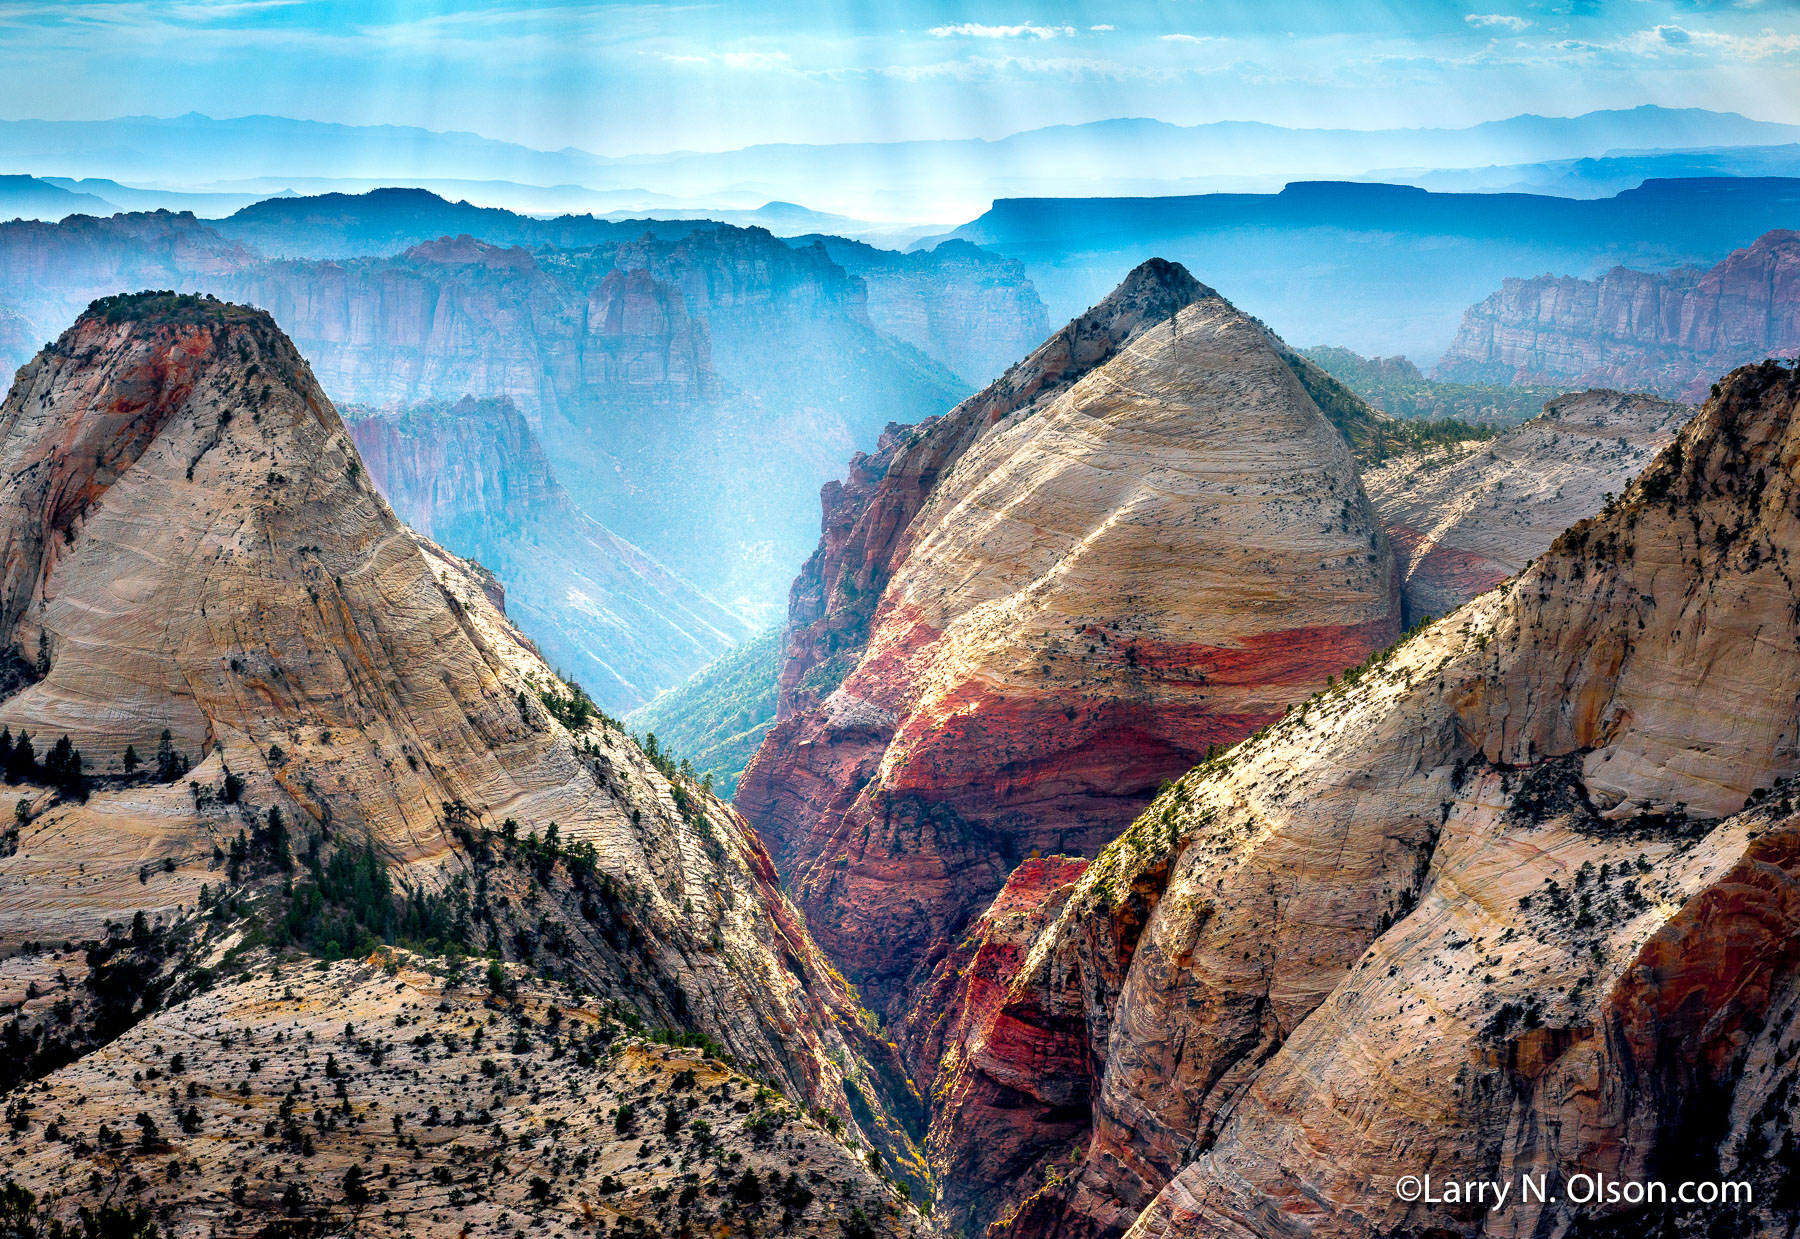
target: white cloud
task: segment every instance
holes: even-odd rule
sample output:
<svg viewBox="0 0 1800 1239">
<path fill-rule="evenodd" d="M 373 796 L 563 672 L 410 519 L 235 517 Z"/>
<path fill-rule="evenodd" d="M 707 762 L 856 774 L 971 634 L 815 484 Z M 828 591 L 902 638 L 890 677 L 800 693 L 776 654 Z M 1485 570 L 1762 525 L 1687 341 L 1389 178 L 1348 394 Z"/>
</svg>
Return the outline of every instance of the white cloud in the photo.
<svg viewBox="0 0 1800 1239">
<path fill-rule="evenodd" d="M 1606 45 L 1607 49 L 1642 56 L 1692 56 L 1710 53 L 1722 59 L 1742 61 L 1759 61 L 1800 55 L 1800 33 L 1779 32 L 1766 28 L 1755 34 L 1734 34 L 1717 31 L 1689 29 L 1675 24 L 1661 24 L 1649 29 L 1637 31 Z"/>
<path fill-rule="evenodd" d="M 1048 26 L 1031 23 L 1012 25 L 991 25 L 975 23 L 959 24 L 934 27 L 927 32 L 935 38 L 965 37 L 990 39 L 1029 38 L 1042 40 L 1072 36 L 1076 33 L 1074 28 L 1066 25 Z"/>
<path fill-rule="evenodd" d="M 791 56 L 783 52 L 727 52 L 720 56 L 721 63 L 730 68 L 748 70 L 788 70 L 792 68 Z"/>
<path fill-rule="evenodd" d="M 1517 16 L 1502 14 L 1467 14 L 1464 19 L 1468 24 L 1477 28 L 1495 28 L 1508 30 L 1516 33 L 1525 30 L 1533 24 L 1529 21 Z"/>
<path fill-rule="evenodd" d="M 1215 41 L 1211 36 L 1199 36 L 1183 33 L 1161 35 L 1163 41 L 1188 44 L 1200 44 Z"/>
<path fill-rule="evenodd" d="M 1111 32 L 1115 30 L 1115 26 L 1108 24 L 1100 24 L 1096 25 L 1091 25 L 1088 29 L 1092 32 Z"/>
</svg>

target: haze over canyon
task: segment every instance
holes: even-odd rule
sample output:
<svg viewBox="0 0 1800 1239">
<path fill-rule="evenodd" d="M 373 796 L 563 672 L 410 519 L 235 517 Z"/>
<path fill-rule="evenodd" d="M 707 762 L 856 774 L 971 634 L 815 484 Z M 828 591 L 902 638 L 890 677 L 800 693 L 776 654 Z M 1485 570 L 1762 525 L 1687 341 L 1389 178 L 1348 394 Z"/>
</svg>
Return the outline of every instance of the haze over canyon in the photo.
<svg viewBox="0 0 1800 1239">
<path fill-rule="evenodd" d="M 1791 1239 L 1800 1229 L 1800 115 L 1791 88 L 1800 34 L 1786 8 L 1617 0 L 1479 13 L 1428 6 L 1082 5 L 727 6 L 170 4 L 135 1 L 9 11 L 0 60 L 17 95 L 0 137 L 0 869 L 0 1231 L 13 1239 L 651 1239 Z"/>
</svg>

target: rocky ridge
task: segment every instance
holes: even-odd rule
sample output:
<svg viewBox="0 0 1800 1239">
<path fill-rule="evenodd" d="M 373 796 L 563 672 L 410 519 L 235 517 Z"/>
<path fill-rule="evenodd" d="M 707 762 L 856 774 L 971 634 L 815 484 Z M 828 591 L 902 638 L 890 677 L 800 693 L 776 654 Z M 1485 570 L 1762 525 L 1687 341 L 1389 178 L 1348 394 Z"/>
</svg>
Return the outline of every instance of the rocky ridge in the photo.
<svg viewBox="0 0 1800 1239">
<path fill-rule="evenodd" d="M 644 704 L 750 634 L 744 622 L 578 509 L 558 480 L 527 422 L 509 401 L 464 399 L 452 405 L 440 403 L 381 410 L 346 408 L 349 431 L 379 490 L 409 526 L 459 554 L 477 560 L 506 582 L 515 623 L 535 635 L 535 644 L 553 666 L 588 686 L 601 706 L 618 712 Z"/>
<path fill-rule="evenodd" d="M 1522 574 L 1350 675 L 1245 744 L 1185 775 L 1084 871 L 1012 976 L 999 1011 L 945 1058 L 953 1077 L 933 1089 L 970 1099 L 931 1135 L 935 1166 L 979 1163 L 992 1126 L 1018 1114 L 1081 1114 L 1007 1154 L 1006 1175 L 941 1180 L 947 1214 L 996 1235 L 1275 1235 L 1786 1234 L 1796 1183 L 1795 1038 L 1800 1035 L 1800 823 L 1791 779 L 1800 769 L 1800 640 L 1790 559 L 1799 542 L 1800 374 L 1770 362 L 1738 371 L 1609 511 L 1572 527 Z M 1713 1207 L 1573 1203 L 1573 1175 L 1600 1173 L 1616 1181 L 1746 1180 L 1755 1202 Z M 1498 1211 L 1400 1200 L 1396 1180 L 1429 1170 L 1441 1180 L 1545 1175 L 1551 1198 Z"/>
<path fill-rule="evenodd" d="M 1768 357 L 1792 357 L 1800 352 L 1800 233 L 1778 229 L 1735 251 L 1710 269 L 1688 268 L 1656 273 L 1616 267 L 1596 281 L 1546 275 L 1535 279 L 1506 279 L 1497 293 L 1467 311 L 1456 337 L 1437 365 L 1438 377 L 1476 382 L 1561 383 L 1649 392 L 1686 401 L 1703 400 L 1716 376 L 1737 365 Z"/>
<path fill-rule="evenodd" d="M 825 538 L 793 589 L 779 720 L 740 782 L 736 801 L 769 841 L 824 944 L 874 999 L 898 1014 L 909 973 L 929 969 L 1029 854 L 1097 851 L 1165 779 L 1246 734 L 1399 632 L 1392 560 L 1343 440 L 1311 400 L 1273 337 L 1178 267 L 1154 260 L 979 395 L 919 428 L 890 430 L 879 456 L 855 460 L 848 483 L 825 488 Z"/>
<path fill-rule="evenodd" d="M 67 1224 L 104 1202 L 143 1209 L 173 1237 L 258 1233 L 264 1227 L 311 1232 L 345 1227 L 381 1235 L 505 1235 L 522 1226 L 649 1237 L 760 1225 L 801 1236 L 914 1235 L 925 1229 L 848 1145 L 791 1101 L 705 1050 L 660 1044 L 635 1034 L 600 1003 L 523 975 L 498 994 L 486 982 L 402 952 L 324 966 L 244 972 L 145 1020 L 109 1044 L 10 1099 L 16 1117 L 0 1144 L 9 1154 L 8 1176 Z M 57 1001 L 55 982 L 47 982 L 42 1005 Z"/>
<path fill-rule="evenodd" d="M 0 713 L 10 738 L 67 736 L 79 753 L 85 788 L 9 769 L 20 801 L 0 852 L 0 932 L 7 949 L 60 940 L 89 944 L 72 1011 L 23 1008 L 5 1028 L 9 1069 L 42 1076 L 208 987 L 221 968 L 257 970 L 298 949 L 331 958 L 398 936 L 448 953 L 483 952 L 564 984 L 625 1027 L 699 1039 L 855 1140 L 886 1150 L 893 1174 L 911 1175 L 910 1090 L 894 1053 L 866 1031 L 865 1018 L 780 892 L 773 864 L 743 820 L 662 755 L 643 751 L 548 668 L 491 601 L 492 580 L 406 531 L 373 487 L 347 431 L 297 352 L 264 313 L 201 298 L 147 295 L 102 301 L 23 371 L 1 410 L 4 633 L 14 669 Z"/>
<path fill-rule="evenodd" d="M 1596 514 L 1668 444 L 1693 411 L 1689 407 L 1651 397 L 1592 390 L 1549 401 L 1541 415 L 1486 442 L 1473 442 L 1393 459 L 1365 472 L 1364 485 L 1385 526 L 1403 575 L 1403 592 L 1409 624 L 1425 616 L 1441 616 L 1521 570 L 1570 525 Z"/>
</svg>

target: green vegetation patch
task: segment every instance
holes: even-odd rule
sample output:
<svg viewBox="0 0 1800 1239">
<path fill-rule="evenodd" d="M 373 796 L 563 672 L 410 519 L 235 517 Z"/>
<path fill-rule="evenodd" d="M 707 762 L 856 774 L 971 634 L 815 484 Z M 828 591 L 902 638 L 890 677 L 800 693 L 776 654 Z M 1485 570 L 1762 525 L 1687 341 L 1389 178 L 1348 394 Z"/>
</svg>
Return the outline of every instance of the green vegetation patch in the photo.
<svg viewBox="0 0 1800 1239">
<path fill-rule="evenodd" d="M 714 791 L 727 800 L 733 795 L 739 777 L 774 722 L 783 648 L 783 629 L 777 628 L 762 634 L 721 655 L 682 684 L 625 716 L 625 726 L 635 734 L 654 733 L 664 747 L 689 755 L 693 769 L 712 778 Z"/>
<path fill-rule="evenodd" d="M 1538 416 L 1549 401 L 1566 393 L 1566 388 L 1443 382 L 1426 378 L 1406 357 L 1368 358 L 1341 347 L 1320 347 L 1300 350 L 1303 357 L 1377 409 L 1393 417 L 1411 421 L 1455 421 L 1486 428 L 1507 428 Z"/>
</svg>

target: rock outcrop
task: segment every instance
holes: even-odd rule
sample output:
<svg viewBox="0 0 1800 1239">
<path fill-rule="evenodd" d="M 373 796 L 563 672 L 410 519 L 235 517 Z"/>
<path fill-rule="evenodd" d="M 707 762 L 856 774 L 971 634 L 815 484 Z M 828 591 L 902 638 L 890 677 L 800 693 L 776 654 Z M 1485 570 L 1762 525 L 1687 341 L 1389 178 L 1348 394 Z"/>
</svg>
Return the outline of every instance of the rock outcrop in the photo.
<svg viewBox="0 0 1800 1239">
<path fill-rule="evenodd" d="M 214 969 L 274 967 L 269 951 L 339 956 L 398 939 L 495 956 L 492 986 L 504 987 L 503 964 L 521 964 L 590 997 L 618 1024 L 713 1048 L 851 1136 L 888 1152 L 893 1173 L 912 1173 L 904 1119 L 914 1104 L 894 1052 L 865 1031 L 865 1018 L 780 892 L 772 863 L 744 821 L 664 758 L 641 750 L 544 664 L 492 603 L 482 574 L 405 530 L 375 489 L 348 433 L 298 353 L 264 313 L 199 297 L 148 294 L 103 300 L 23 370 L 0 412 L 1 646 L 10 649 L 0 715 L 19 803 L 0 855 L 0 943 L 87 941 L 94 1016 L 47 1013 L 6 1030 L 8 1070 L 38 1075 L 217 978 Z M 29 734 L 44 761 L 19 760 Z"/>
<path fill-rule="evenodd" d="M 914 970 L 929 971 L 1022 860 L 1035 853 L 1093 854 L 1144 804 L 1158 782 L 1255 729 L 1399 632 L 1394 565 L 1344 442 L 1308 396 L 1271 335 L 1178 267 L 1154 260 L 983 392 L 941 418 L 887 435 L 880 455 L 855 460 L 848 483 L 825 488 L 824 540 L 793 589 L 780 718 L 740 782 L 736 799 L 785 867 L 821 941 L 877 1002 L 898 1013 Z"/>
<path fill-rule="evenodd" d="M 1692 408 L 1651 397 L 1590 390 L 1554 399 L 1537 417 L 1492 439 L 1393 459 L 1364 473 L 1364 485 L 1384 524 L 1402 572 L 1408 625 L 1425 616 L 1441 616 L 1521 570 L 1569 526 L 1599 512 L 1610 496 L 1620 494 L 1691 416 Z"/>
<path fill-rule="evenodd" d="M 507 399 L 464 400 L 453 405 L 437 403 L 377 411 L 353 407 L 345 409 L 349 430 L 378 488 L 412 529 L 492 570 L 504 585 L 513 617 L 556 669 L 579 680 L 605 708 L 623 713 L 680 682 L 750 633 L 743 621 L 582 512 L 563 489 L 525 419 Z"/>
<path fill-rule="evenodd" d="M 796 239 L 792 244 L 818 242 L 833 260 L 866 285 L 868 317 L 878 328 L 941 362 L 972 387 L 988 383 L 1042 341 L 1050 326 L 1043 303 L 1020 263 L 960 240 L 944 241 L 931 250 L 902 253 L 836 237 L 817 236 Z"/>
<path fill-rule="evenodd" d="M 4 1138 L 8 1179 L 37 1197 L 44 1216 L 76 1226 L 80 1209 L 143 1208 L 174 1237 L 352 1229 L 368 1234 L 453 1236 L 526 1224 L 645 1237 L 758 1228 L 825 1239 L 857 1234 L 899 1238 L 926 1229 L 856 1153 L 788 1099 L 709 1053 L 648 1042 L 580 992 L 515 973 L 503 1006 L 482 978 L 458 977 L 436 962 L 395 952 L 383 958 L 228 978 L 154 1016 L 13 1100 L 23 1118 Z M 47 967 L 42 1006 L 68 1000 Z"/>
<path fill-rule="evenodd" d="M 1800 353 L 1800 232 L 1781 230 L 1768 233 L 1746 248 L 1735 251 L 1709 270 L 1688 268 L 1654 274 L 1617 267 L 1596 281 L 1551 276 L 1505 280 L 1499 292 L 1468 310 L 1455 339 L 1435 371 L 1442 378 L 1478 382 L 1551 383 L 1645 391 L 1687 401 L 1703 400 L 1715 377 L 1732 367 L 1767 357 L 1793 357 Z"/>
<path fill-rule="evenodd" d="M 1285 1236 L 1789 1233 L 1793 1209 L 1800 942 L 1800 639 L 1789 559 L 1800 542 L 1800 373 L 1772 362 L 1738 371 L 1610 510 L 1569 530 L 1525 572 L 1177 782 L 1086 870 L 1012 982 L 993 1026 L 1014 1018 L 1060 1036 L 1059 1050 L 1030 1060 L 971 1044 L 961 1076 L 936 1087 L 1042 1116 L 1071 1097 L 1092 1107 L 1086 1136 L 1046 1138 L 1025 1174 L 1015 1148 L 1004 1180 L 945 1182 L 949 1206 L 998 1235 Z M 1746 1181 L 1754 1201 L 1643 1205 L 1629 1198 L 1587 1201 L 1585 1174 L 1626 1182 Z M 1505 1209 L 1404 1200 L 1400 1179 L 1429 1172 L 1438 1184 L 1488 1178 L 1514 1184 Z M 969 1164 L 967 1139 L 931 1150 L 938 1165 Z M 958 1124 L 976 1140 L 999 1115 L 971 1111 Z M 1525 1174 L 1548 1189 L 1542 1199 L 1520 1198 Z"/>
</svg>

